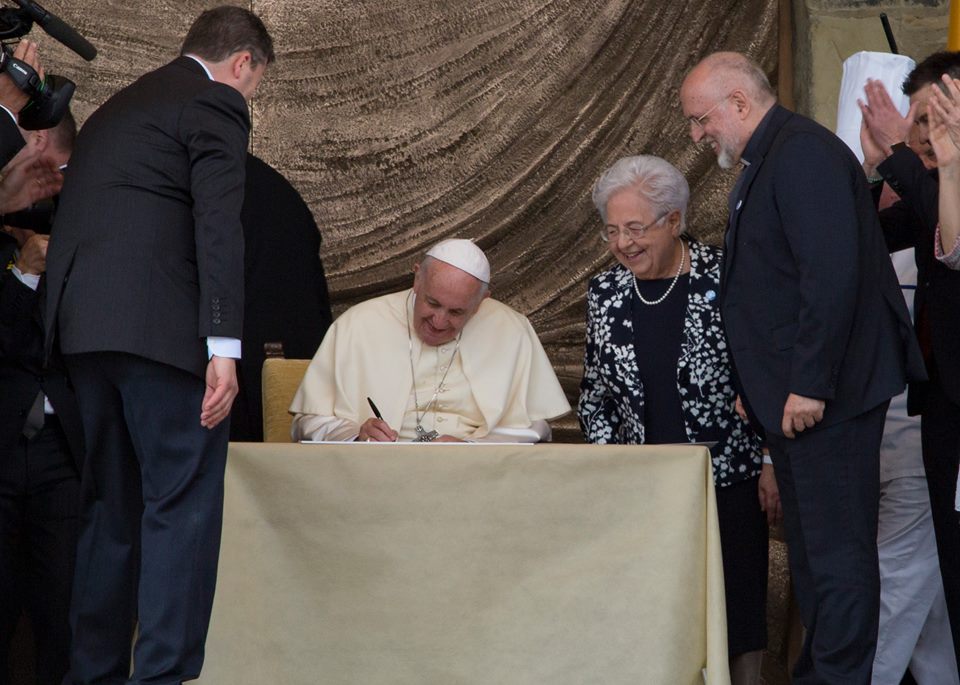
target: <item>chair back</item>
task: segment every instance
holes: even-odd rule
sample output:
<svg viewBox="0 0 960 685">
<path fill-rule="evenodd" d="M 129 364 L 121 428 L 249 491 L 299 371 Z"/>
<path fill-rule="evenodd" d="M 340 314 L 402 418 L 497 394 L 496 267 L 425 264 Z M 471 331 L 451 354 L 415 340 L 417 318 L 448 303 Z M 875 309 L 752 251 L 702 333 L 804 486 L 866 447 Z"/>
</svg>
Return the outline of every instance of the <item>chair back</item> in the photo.
<svg viewBox="0 0 960 685">
<path fill-rule="evenodd" d="M 311 361 L 302 359 L 268 358 L 264 362 L 262 376 L 263 428 L 264 442 L 291 442 L 292 415 L 288 413 L 288 409 Z"/>
</svg>

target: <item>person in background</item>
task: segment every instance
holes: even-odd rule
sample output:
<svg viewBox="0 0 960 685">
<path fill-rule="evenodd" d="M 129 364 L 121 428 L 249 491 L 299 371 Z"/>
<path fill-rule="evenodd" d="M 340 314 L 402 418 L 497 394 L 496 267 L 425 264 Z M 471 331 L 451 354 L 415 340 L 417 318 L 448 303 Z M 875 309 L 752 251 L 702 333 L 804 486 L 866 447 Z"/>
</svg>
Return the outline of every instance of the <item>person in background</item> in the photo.
<svg viewBox="0 0 960 685">
<path fill-rule="evenodd" d="M 8 74 L 0 72 L 0 166 L 5 166 L 26 145 L 22 131 L 18 126 L 20 112 L 30 101 L 29 96 L 19 88 Z M 12 58 L 19 60 L 32 69 L 42 78 L 43 70 L 38 58 L 38 45 L 34 42 L 23 38 L 12 52 Z"/>
<path fill-rule="evenodd" d="M 35 684 L 60 685 L 69 665 L 70 631 L 68 617 L 79 521 L 79 494 L 83 455 L 82 425 L 75 396 L 59 360 L 44 365 L 43 287 L 47 241 L 52 214 L 30 214 L 32 228 L 6 225 L 0 239 L 0 480 L 0 683 L 9 683 L 8 655 L 21 612 L 25 611 L 33 630 L 35 649 Z M 10 186 L 20 178 L 36 202 L 42 199 L 37 193 L 56 193 L 60 184 L 37 181 L 67 161 L 76 133 L 75 122 L 69 112 L 54 129 L 24 133 L 27 143 L 3 171 L 9 198 L 23 194 Z M 19 223 L 23 213 L 6 214 L 6 222 Z"/>
<path fill-rule="evenodd" d="M 951 626 L 955 658 L 960 665 L 960 532 L 954 507 L 960 452 L 960 359 L 954 347 L 960 333 L 960 274 L 936 258 L 936 234 L 939 218 L 940 187 L 943 172 L 931 140 L 928 103 L 939 88 L 944 74 L 960 79 L 960 52 L 937 52 L 920 62 L 906 78 L 901 90 L 910 97 L 911 108 L 906 118 L 896 109 L 882 83 L 873 80 L 866 85 L 861 136 L 866 174 L 887 183 L 901 199 L 880 212 L 880 221 L 888 249 L 892 252 L 913 246 L 918 272 L 914 306 L 915 334 L 923 354 L 928 381 L 911 383 L 908 393 L 908 410 L 911 415 L 920 414 L 922 451 L 942 578 Z"/>
<path fill-rule="evenodd" d="M 936 239 L 934 245 L 936 258 L 949 269 L 960 270 L 960 81 L 948 74 L 943 77 L 943 90 L 933 89 L 928 107 L 929 117 L 929 138 L 934 152 L 937 156 L 941 191 L 938 196 L 939 216 Z"/>
<path fill-rule="evenodd" d="M 320 257 L 321 235 L 308 206 L 287 179 L 265 162 L 252 154 L 247 154 L 244 202 L 241 212 L 245 246 L 244 257 L 245 300 L 242 345 L 244 352 L 237 369 L 239 390 L 231 412 L 230 441 L 259 441 L 263 440 L 261 380 L 265 343 L 281 343 L 284 358 L 309 360 L 318 348 L 332 320 L 326 278 Z"/>
<path fill-rule="evenodd" d="M 878 532 L 878 550 L 881 585 L 881 601 L 877 651 L 874 662 L 872 685 L 899 685 L 908 669 L 917 685 L 960 685 L 953 647 L 921 450 L 920 419 L 908 415 L 906 392 L 892 398 L 886 417 L 880 452 L 880 498 Z M 908 249 L 891 255 L 909 309 L 912 315 L 917 272 L 914 250 Z"/>
<path fill-rule="evenodd" d="M 683 175 L 667 161 L 651 155 L 621 158 L 600 176 L 593 189 L 593 200 L 603 223 L 599 234 L 619 264 L 592 279 L 587 294 L 587 338 L 578 414 L 585 440 L 595 444 L 647 444 L 710 442 L 723 559 L 732 683 L 736 685 L 758 684 L 763 652 L 766 645 L 766 598 L 768 551 L 767 523 L 776 523 L 781 513 L 772 465 L 761 465 L 761 440 L 736 412 L 731 364 L 719 311 L 721 250 L 695 241 L 684 233 L 689 187 Z"/>
</svg>

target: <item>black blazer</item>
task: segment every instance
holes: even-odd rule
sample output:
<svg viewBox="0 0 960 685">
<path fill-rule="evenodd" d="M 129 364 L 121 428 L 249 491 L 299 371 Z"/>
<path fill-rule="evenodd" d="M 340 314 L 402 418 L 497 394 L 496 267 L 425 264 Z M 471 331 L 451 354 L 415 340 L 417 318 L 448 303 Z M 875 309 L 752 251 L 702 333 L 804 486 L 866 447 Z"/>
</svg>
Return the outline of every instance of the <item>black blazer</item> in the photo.
<svg viewBox="0 0 960 685">
<path fill-rule="evenodd" d="M 309 208 L 295 188 L 280 173 L 250 153 L 247 158 L 245 195 L 241 215 L 245 244 L 245 293 L 243 336 L 243 354 L 239 367 L 239 391 L 231 415 L 231 441 L 261 441 L 263 436 L 262 425 L 261 372 L 264 359 L 264 342 L 281 342 L 285 358 L 311 359 L 316 352 L 332 319 L 324 270 L 319 255 L 321 235 Z"/>
<path fill-rule="evenodd" d="M 241 338 L 243 321 L 243 241 L 240 221 L 249 120 L 246 102 L 237 90 L 209 79 L 195 60 L 183 57 L 142 77 L 112 97 L 89 118 L 79 134 L 66 175 L 47 255 L 48 301 L 48 351 L 57 333 L 63 353 L 122 351 L 171 365 L 203 377 L 207 363 L 206 336 Z"/>
<path fill-rule="evenodd" d="M 827 400 L 821 428 L 863 413 L 902 391 L 906 380 L 925 376 L 906 307 L 883 238 L 870 190 L 857 159 L 839 138 L 815 122 L 775 105 L 748 143 L 742 158 L 749 162 L 731 198 L 731 218 L 725 240 L 727 251 L 723 276 L 722 312 L 735 368 L 750 410 L 766 431 L 781 435 L 782 410 L 789 393 Z"/>
<path fill-rule="evenodd" d="M 43 280 L 37 292 L 21 282 L 10 272 L 16 243 L 4 234 L 0 239 L 0 338 L 0 456 L 11 454 L 21 434 L 29 411 L 38 393 L 43 391 L 55 410 L 70 446 L 71 454 L 80 473 L 83 456 L 83 432 L 79 411 L 73 391 L 60 365 L 44 368 L 42 306 Z"/>
<path fill-rule="evenodd" d="M 939 213 L 938 199 L 939 185 L 936 170 L 928 171 L 917 156 L 907 148 L 899 148 L 877 169 L 902 199 L 879 214 L 888 247 L 891 252 L 914 246 L 918 275 L 914 304 L 915 320 L 925 314 L 928 319 L 932 358 L 935 368 L 932 372 L 948 397 L 956 404 L 960 404 L 960 356 L 957 352 L 957 342 L 960 338 L 960 271 L 951 270 L 934 257 L 934 242 Z M 907 405 L 911 414 L 920 413 L 923 403 L 925 383 L 911 383 Z"/>
<path fill-rule="evenodd" d="M 711 451 L 714 480 L 719 488 L 758 475 L 761 465 L 761 443 L 755 433 L 734 411 L 735 393 L 717 299 L 720 274 L 721 250 L 690 240 L 689 244 L 690 266 L 690 286 L 683 324 L 684 330 L 676 374 L 683 418 L 689 442 L 701 441 L 704 435 L 720 437 Z M 583 378 L 578 406 L 579 421 L 586 441 L 596 444 L 643 444 L 645 440 L 644 411 L 646 397 L 661 390 L 644 386 L 641 381 L 634 338 L 631 304 L 634 298 L 633 273 L 619 264 L 590 280 L 587 297 L 587 328 Z"/>
</svg>

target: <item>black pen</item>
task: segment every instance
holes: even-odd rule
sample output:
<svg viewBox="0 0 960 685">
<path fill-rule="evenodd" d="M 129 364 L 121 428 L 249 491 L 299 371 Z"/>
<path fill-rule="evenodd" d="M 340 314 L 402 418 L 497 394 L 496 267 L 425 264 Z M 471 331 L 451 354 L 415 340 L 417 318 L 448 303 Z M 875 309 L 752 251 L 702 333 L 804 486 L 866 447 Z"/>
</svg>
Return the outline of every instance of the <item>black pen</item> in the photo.
<svg viewBox="0 0 960 685">
<path fill-rule="evenodd" d="M 373 401 L 370 397 L 367 397 L 367 400 L 376 418 L 380 420 L 385 422 L 382 415 Z M 399 439 L 399 434 L 396 439 L 392 442 L 397 442 Z"/>
<path fill-rule="evenodd" d="M 376 418 L 382 421 L 384 420 L 382 415 L 373 401 L 370 397 L 367 397 L 367 400 Z"/>
</svg>

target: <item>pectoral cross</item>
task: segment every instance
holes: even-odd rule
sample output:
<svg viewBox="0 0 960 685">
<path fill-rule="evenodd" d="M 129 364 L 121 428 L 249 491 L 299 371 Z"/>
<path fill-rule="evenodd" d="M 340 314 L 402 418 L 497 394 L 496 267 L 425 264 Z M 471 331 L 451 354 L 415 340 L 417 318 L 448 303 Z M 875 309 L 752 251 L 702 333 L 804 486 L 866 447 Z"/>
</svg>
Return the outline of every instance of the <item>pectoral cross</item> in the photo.
<svg viewBox="0 0 960 685">
<path fill-rule="evenodd" d="M 413 442 L 431 442 L 435 440 L 439 437 L 439 433 L 436 430 L 426 431 L 418 422 L 415 427 L 415 431 L 418 437 Z"/>
</svg>

